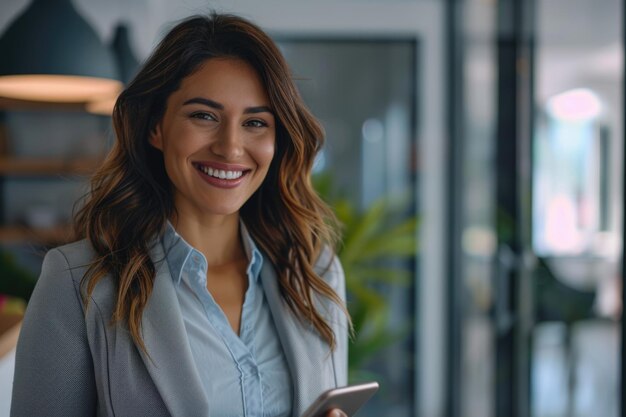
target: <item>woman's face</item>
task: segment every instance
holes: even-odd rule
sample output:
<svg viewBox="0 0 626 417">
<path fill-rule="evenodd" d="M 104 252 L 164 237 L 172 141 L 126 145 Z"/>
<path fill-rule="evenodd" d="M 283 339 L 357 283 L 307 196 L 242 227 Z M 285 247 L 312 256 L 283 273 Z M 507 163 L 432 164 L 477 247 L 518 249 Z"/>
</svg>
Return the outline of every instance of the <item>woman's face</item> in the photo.
<svg viewBox="0 0 626 417">
<path fill-rule="evenodd" d="M 183 80 L 179 89 L 168 98 L 165 113 L 150 137 L 151 144 L 163 152 L 166 171 L 173 185 L 175 206 L 180 216 L 230 215 L 238 212 L 241 207 L 259 187 L 266 176 L 275 151 L 275 120 L 264 85 L 256 71 L 246 61 L 230 58 L 215 58 L 207 61 L 194 73 Z"/>
</svg>

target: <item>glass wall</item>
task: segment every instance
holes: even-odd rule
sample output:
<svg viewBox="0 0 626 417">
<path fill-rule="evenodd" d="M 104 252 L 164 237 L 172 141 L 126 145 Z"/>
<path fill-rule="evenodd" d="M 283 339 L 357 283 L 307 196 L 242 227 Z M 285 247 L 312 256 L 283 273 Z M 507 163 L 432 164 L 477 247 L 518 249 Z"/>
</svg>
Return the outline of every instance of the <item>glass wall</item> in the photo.
<svg viewBox="0 0 626 417">
<path fill-rule="evenodd" d="M 321 193 L 333 206 L 344 226 L 343 243 L 339 251 L 347 282 L 348 304 L 357 335 L 350 345 L 349 378 L 351 383 L 378 380 L 382 389 L 359 414 L 365 416 L 393 415 L 399 417 L 412 416 L 414 408 L 413 361 L 415 343 L 413 329 L 415 313 L 414 292 L 416 268 L 416 206 L 415 91 L 417 43 L 413 40 L 309 39 L 283 40 L 279 43 L 291 67 L 304 100 L 325 127 L 327 141 L 315 166 L 315 183 Z"/>
</svg>

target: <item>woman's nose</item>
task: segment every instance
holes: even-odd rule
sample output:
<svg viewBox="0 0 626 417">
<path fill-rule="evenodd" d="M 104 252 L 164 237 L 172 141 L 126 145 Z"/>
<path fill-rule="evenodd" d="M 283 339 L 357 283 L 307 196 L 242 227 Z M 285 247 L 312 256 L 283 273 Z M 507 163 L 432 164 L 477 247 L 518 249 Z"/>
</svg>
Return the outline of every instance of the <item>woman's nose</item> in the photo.
<svg viewBox="0 0 626 417">
<path fill-rule="evenodd" d="M 215 154 L 222 157 L 227 160 L 234 160 L 242 156 L 244 151 L 242 138 L 238 126 L 224 124 L 219 130 L 210 147 L 211 151 Z"/>
</svg>

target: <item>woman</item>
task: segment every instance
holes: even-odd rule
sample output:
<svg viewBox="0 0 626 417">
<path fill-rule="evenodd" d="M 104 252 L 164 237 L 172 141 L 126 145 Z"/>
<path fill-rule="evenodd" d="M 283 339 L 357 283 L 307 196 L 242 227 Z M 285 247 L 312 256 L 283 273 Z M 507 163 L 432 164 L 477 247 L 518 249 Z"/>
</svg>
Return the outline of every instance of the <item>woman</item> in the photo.
<svg viewBox="0 0 626 417">
<path fill-rule="evenodd" d="M 233 15 L 187 18 L 169 32 L 116 103 L 113 119 L 117 140 L 106 161 L 93 178 L 91 193 L 74 221 L 80 241 L 51 250 L 45 257 L 40 278 L 29 304 L 18 346 L 11 416 L 298 416 L 323 390 L 346 384 L 348 318 L 344 305 L 344 274 L 332 250 L 334 217 L 311 188 L 310 175 L 313 159 L 323 143 L 322 130 L 300 99 L 283 58 L 273 41 L 255 25 Z"/>
</svg>

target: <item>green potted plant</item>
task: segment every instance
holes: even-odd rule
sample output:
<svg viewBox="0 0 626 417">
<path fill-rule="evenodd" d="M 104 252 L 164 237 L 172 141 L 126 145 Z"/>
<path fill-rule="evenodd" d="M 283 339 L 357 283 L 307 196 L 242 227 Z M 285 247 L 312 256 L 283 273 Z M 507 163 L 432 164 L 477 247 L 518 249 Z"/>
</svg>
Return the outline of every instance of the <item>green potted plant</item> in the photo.
<svg viewBox="0 0 626 417">
<path fill-rule="evenodd" d="M 350 380 L 355 381 L 372 378 L 364 371 L 366 363 L 383 349 L 403 339 L 410 325 L 409 321 L 390 326 L 390 302 L 386 298 L 384 288 L 390 286 L 408 286 L 413 276 L 406 261 L 415 257 L 418 249 L 417 240 L 418 216 L 406 214 L 407 206 L 406 201 L 397 201 L 387 198 L 377 200 L 365 210 L 359 210 L 348 199 L 333 194 L 331 177 L 327 175 L 317 175 L 314 179 L 314 184 L 319 194 L 334 210 L 339 220 L 343 226 L 338 254 L 345 272 L 348 306 L 353 322 L 355 333 L 349 347 L 349 366 Z"/>
<path fill-rule="evenodd" d="M 18 264 L 13 256 L 8 251 L 0 249 L 0 294 L 7 296 L 19 298 L 28 301 L 34 288 L 36 281 L 36 277 Z"/>
</svg>

